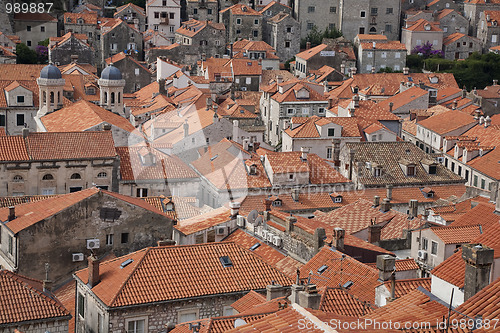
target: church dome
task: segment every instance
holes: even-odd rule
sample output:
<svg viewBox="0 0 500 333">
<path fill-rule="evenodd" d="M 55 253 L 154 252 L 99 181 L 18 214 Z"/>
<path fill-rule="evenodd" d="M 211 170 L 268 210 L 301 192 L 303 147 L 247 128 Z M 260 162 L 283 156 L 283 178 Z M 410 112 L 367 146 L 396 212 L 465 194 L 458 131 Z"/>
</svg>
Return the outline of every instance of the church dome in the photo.
<svg viewBox="0 0 500 333">
<path fill-rule="evenodd" d="M 119 69 L 113 66 L 113 64 L 109 64 L 102 72 L 101 75 L 101 79 L 110 80 L 120 80 L 122 79 L 122 75 Z"/>
<path fill-rule="evenodd" d="M 62 77 L 61 72 L 57 67 L 52 64 L 49 64 L 42 69 L 40 73 L 40 78 L 47 79 L 61 79 Z"/>
</svg>

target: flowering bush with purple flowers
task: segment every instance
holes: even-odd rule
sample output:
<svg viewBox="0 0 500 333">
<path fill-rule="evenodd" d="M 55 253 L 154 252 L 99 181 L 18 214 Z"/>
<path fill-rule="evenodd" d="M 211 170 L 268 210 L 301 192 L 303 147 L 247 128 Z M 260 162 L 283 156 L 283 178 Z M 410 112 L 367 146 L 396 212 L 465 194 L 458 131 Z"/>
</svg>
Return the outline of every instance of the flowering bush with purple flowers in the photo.
<svg viewBox="0 0 500 333">
<path fill-rule="evenodd" d="M 430 57 L 435 56 L 443 58 L 444 54 L 442 50 L 433 50 L 432 48 L 433 44 L 429 42 L 424 43 L 426 44 L 414 46 L 416 47 L 410 52 L 413 54 L 417 54 L 421 56 L 425 59 L 429 58 Z"/>
</svg>

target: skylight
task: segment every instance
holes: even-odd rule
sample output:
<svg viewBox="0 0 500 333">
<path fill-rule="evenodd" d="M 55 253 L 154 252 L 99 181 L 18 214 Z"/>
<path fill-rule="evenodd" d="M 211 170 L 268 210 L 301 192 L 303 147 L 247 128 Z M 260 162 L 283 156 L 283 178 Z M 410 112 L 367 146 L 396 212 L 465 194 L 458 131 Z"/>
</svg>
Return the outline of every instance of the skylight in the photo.
<svg viewBox="0 0 500 333">
<path fill-rule="evenodd" d="M 125 268 L 127 266 L 133 262 L 133 259 L 127 259 L 127 260 L 123 262 L 120 266 L 121 269 Z"/>
<path fill-rule="evenodd" d="M 218 156 L 218 154 L 216 155 L 211 158 L 210 157 L 210 161 L 214 161 Z"/>
<path fill-rule="evenodd" d="M 318 268 L 317 272 L 320 274 L 322 274 L 328 267 L 327 265 L 323 265 L 319 268 Z"/>
<path fill-rule="evenodd" d="M 220 256 L 221 265 L 222 263 L 223 267 L 232 267 L 233 265 L 233 264 L 229 257 L 227 256 L 222 256 L 221 258 Z"/>
<path fill-rule="evenodd" d="M 259 246 L 260 247 L 261 244 L 257 242 L 258 243 L 256 243 L 249 249 L 252 251 L 256 250 Z"/>
</svg>

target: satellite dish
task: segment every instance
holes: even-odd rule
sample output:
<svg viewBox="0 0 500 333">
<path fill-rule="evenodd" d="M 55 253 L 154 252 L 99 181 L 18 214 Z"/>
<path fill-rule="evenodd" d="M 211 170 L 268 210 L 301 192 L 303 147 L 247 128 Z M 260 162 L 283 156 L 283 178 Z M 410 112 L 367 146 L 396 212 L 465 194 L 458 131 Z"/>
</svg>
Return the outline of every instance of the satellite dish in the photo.
<svg viewBox="0 0 500 333">
<path fill-rule="evenodd" d="M 248 323 L 244 320 L 240 318 L 239 318 L 235 320 L 234 325 L 235 328 L 242 326 L 247 324 Z"/>
<path fill-rule="evenodd" d="M 255 221 L 255 225 L 258 226 L 263 225 L 263 218 L 262 216 L 258 216 Z"/>
<path fill-rule="evenodd" d="M 248 214 L 247 219 L 248 223 L 254 224 L 258 216 L 258 214 L 257 210 L 253 210 Z"/>
</svg>

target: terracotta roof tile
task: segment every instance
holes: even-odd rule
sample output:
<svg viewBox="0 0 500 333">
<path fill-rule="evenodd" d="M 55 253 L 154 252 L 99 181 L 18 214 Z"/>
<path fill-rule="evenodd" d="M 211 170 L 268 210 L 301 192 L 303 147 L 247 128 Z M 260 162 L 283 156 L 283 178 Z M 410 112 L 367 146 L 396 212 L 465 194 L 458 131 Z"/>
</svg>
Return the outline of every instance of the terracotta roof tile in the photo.
<svg viewBox="0 0 500 333">
<path fill-rule="evenodd" d="M 431 277 L 427 278 L 423 278 L 407 279 L 396 280 L 395 289 L 395 297 L 398 298 L 402 297 L 407 294 L 421 287 L 429 291 L 431 290 Z M 391 289 L 391 281 L 387 281 L 383 283 L 390 292 Z"/>
<path fill-rule="evenodd" d="M 263 16 L 259 12 L 244 4 L 236 4 L 223 10 L 218 13 L 225 13 L 223 12 L 229 11 L 234 15 L 238 15 L 259 16 Z"/>
<path fill-rule="evenodd" d="M 478 205 L 464 213 L 464 214 L 456 219 L 450 226 L 453 227 L 458 227 L 473 226 L 479 223 L 481 224 L 483 228 L 488 228 L 497 223 L 500 219 L 494 211 L 495 210 L 494 205 L 487 203 L 479 203 Z"/>
<path fill-rule="evenodd" d="M 449 133 L 459 128 L 475 123 L 476 121 L 473 116 L 457 110 L 450 110 L 450 111 L 435 115 L 423 120 L 418 123 L 419 125 L 436 133 L 442 135 Z"/>
<path fill-rule="evenodd" d="M 392 41 L 388 42 L 377 42 L 374 47 L 373 43 L 360 43 L 360 47 L 364 50 L 374 49 L 379 50 L 406 50 L 406 45 L 398 41 Z"/>
<path fill-rule="evenodd" d="M 467 225 L 465 226 L 457 226 L 439 227 L 435 227 L 429 228 L 446 244 L 452 244 L 469 243 L 481 234 L 481 229 L 480 225 Z"/>
<path fill-rule="evenodd" d="M 407 259 L 396 259 L 395 264 L 396 268 L 396 272 L 412 270 L 418 270 L 419 268 L 418 264 L 417 264 L 413 258 L 409 258 Z M 376 268 L 376 263 L 369 263 L 366 265 Z"/>
<path fill-rule="evenodd" d="M 393 102 L 393 110 L 396 110 L 401 107 L 411 102 L 416 99 L 428 94 L 428 91 L 415 86 L 411 88 L 397 94 L 396 95 L 378 103 L 380 107 L 381 107 L 387 110 L 389 109 L 389 103 Z"/>
<path fill-rule="evenodd" d="M 58 301 L 43 293 L 41 286 L 41 281 L 31 279 L 6 270 L 0 270 L 0 325 L 5 324 L 13 324 L 38 320 L 69 320 L 70 314 Z"/>
<path fill-rule="evenodd" d="M 356 317 L 360 317 L 372 312 L 374 307 L 369 304 L 361 301 L 349 293 L 349 291 L 338 287 L 327 287 L 323 292 L 320 305 L 319 310 L 327 312 L 334 313 L 345 316 Z"/>
<path fill-rule="evenodd" d="M 302 117 L 298 117 L 292 118 L 292 122 L 294 125 L 298 119 L 301 124 L 293 129 L 289 128 L 285 129 L 285 133 L 291 137 L 296 138 L 309 138 L 320 137 L 320 133 L 317 126 L 323 126 L 330 123 L 337 124 L 342 126 L 342 137 L 361 137 L 356 117 L 333 117 L 321 118 L 317 116 L 313 116 L 311 117 L 304 117 L 305 119 L 299 120 L 299 118 L 304 118 Z"/>
<path fill-rule="evenodd" d="M 121 12 L 126 9 L 130 8 L 134 10 L 136 12 L 143 16 L 146 16 L 144 8 L 143 8 L 132 3 L 129 3 L 127 4 L 116 8 L 116 13 L 115 11 L 114 16 L 116 16 Z"/>
<path fill-rule="evenodd" d="M 223 223 L 231 221 L 230 209 L 225 207 L 220 207 L 209 212 L 202 214 L 198 216 L 192 217 L 179 222 L 174 228 L 185 235 L 189 235 L 200 231 L 208 229 L 212 229 L 216 226 Z"/>
<path fill-rule="evenodd" d="M 240 313 L 249 309 L 256 305 L 266 302 L 266 297 L 252 290 L 251 291 L 232 304 L 231 303 L 231 307 Z"/>
<path fill-rule="evenodd" d="M 430 22 L 422 18 L 414 22 L 412 22 L 413 24 L 407 28 L 403 28 L 403 30 L 413 31 L 426 32 L 424 31 L 434 32 L 443 31 L 443 30 L 439 28 L 439 25 L 434 23 L 435 22 Z"/>
<path fill-rule="evenodd" d="M 364 40 L 387 40 L 387 36 L 383 35 L 371 34 L 359 34 L 356 36 L 361 42 Z"/>
<path fill-rule="evenodd" d="M 101 282 L 92 288 L 92 292 L 109 307 L 116 307 L 171 300 L 254 290 L 263 290 L 270 281 L 286 286 L 290 286 L 293 281 L 282 274 L 248 251 L 230 242 L 221 242 L 196 245 L 182 246 L 174 246 L 147 248 L 116 259 L 100 263 Z M 76 273 L 77 278 L 85 284 L 88 278 L 88 270 L 84 269 Z M 229 267 L 223 267 L 220 257 L 227 255 L 233 264 Z M 132 263 L 121 270 L 120 265 L 127 259 L 133 259 Z M 191 274 L 194 270 L 198 274 Z"/>
<path fill-rule="evenodd" d="M 84 11 L 80 13 L 76 13 L 66 12 L 64 14 L 64 24 L 77 24 L 79 19 L 83 19 L 83 24 L 96 25 L 97 25 L 98 21 L 98 17 L 97 12 Z M 70 21 L 67 20 L 69 19 Z"/>
</svg>

